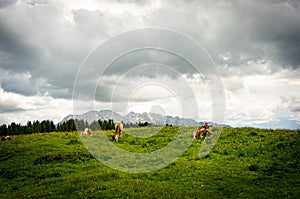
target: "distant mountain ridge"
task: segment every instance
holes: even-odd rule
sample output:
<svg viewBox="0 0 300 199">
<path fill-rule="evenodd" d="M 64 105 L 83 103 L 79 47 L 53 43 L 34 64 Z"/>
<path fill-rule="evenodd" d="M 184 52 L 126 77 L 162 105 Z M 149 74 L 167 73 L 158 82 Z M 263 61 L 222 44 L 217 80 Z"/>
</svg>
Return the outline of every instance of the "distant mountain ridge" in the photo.
<svg viewBox="0 0 300 199">
<path fill-rule="evenodd" d="M 91 111 L 78 115 L 70 115 L 66 116 L 63 120 L 59 122 L 60 124 L 71 119 L 77 119 L 86 121 L 89 123 L 91 123 L 100 119 L 103 120 L 107 120 L 112 119 L 115 121 L 122 121 L 126 124 L 131 124 L 129 123 L 135 124 L 140 122 L 142 123 L 147 122 L 154 125 L 161 126 L 168 124 L 168 125 L 181 126 L 194 126 L 201 125 L 205 122 L 198 122 L 193 119 L 187 118 L 181 118 L 177 116 L 173 117 L 174 116 L 164 116 L 160 114 L 154 113 L 149 113 L 145 112 L 143 113 L 139 113 L 131 112 L 126 115 L 123 116 L 117 113 L 110 110 L 102 110 L 100 111 Z M 223 124 L 211 123 L 214 126 L 229 126 Z"/>
</svg>

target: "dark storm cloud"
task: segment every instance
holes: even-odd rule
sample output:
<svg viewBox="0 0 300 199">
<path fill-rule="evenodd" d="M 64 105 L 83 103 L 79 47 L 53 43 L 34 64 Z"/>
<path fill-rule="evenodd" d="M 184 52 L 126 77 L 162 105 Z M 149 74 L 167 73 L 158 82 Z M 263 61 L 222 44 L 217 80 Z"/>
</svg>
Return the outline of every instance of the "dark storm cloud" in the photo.
<svg viewBox="0 0 300 199">
<path fill-rule="evenodd" d="M 0 3 L 0 9 L 3 8 L 4 8 L 17 2 L 17 0 L 1 0 Z"/>
<path fill-rule="evenodd" d="M 220 34 L 224 35 L 220 43 L 224 45 L 224 50 L 231 51 L 235 58 L 231 59 L 239 65 L 238 60 L 247 62 L 250 59 L 262 59 L 269 60 L 285 68 L 299 68 L 300 64 L 300 13 L 299 2 L 291 1 L 258 1 L 242 1 L 235 4 L 227 10 L 225 8 L 225 14 L 229 14 L 232 18 L 228 20 L 225 19 L 225 26 L 221 25 Z M 246 58 L 237 59 L 242 56 Z M 231 10 L 231 14 L 227 12 Z M 224 10 L 220 12 L 224 13 Z"/>
<path fill-rule="evenodd" d="M 133 51 L 120 57 L 107 67 L 107 69 L 103 75 L 108 75 L 117 74 L 121 75 L 126 74 L 132 77 L 139 77 L 146 76 L 152 78 L 163 75 L 168 76 L 175 78 L 182 74 L 192 74 L 197 72 L 193 65 L 186 60 L 185 58 L 167 51 L 158 49 L 141 49 L 139 50 Z M 168 66 L 169 70 L 165 70 Z M 139 68 L 142 67 L 142 70 Z"/>
<path fill-rule="evenodd" d="M 89 95 L 92 100 L 96 81 L 95 80 L 104 76 L 123 75 L 130 79 L 131 82 L 142 82 L 144 77 L 156 79 L 167 77 L 177 78 L 179 76 L 205 72 L 207 74 L 213 73 L 213 64 L 209 58 L 201 48 L 193 41 L 176 32 L 164 29 L 148 28 L 134 31 L 130 31 L 114 37 L 110 40 L 102 44 L 91 53 L 80 70 L 76 80 L 76 96 L 83 94 Z M 96 98 L 102 101 L 107 101 L 105 88 L 99 91 L 99 97 Z M 108 83 L 104 85 L 107 90 L 111 90 Z M 127 94 L 126 84 L 122 84 L 125 88 L 125 94 Z M 199 72 L 195 67 L 197 66 L 201 67 Z M 84 99 L 87 96 L 83 95 Z M 114 59 L 116 61 L 111 63 Z M 86 81 L 88 76 L 88 83 Z"/>
<path fill-rule="evenodd" d="M 6 91 L 16 92 L 26 96 L 46 92 L 54 97 L 72 97 L 71 93 L 77 70 L 84 58 L 89 52 L 99 41 L 107 36 L 107 31 L 110 30 L 108 15 L 100 12 L 91 12 L 82 10 L 72 11 L 73 22 L 66 20 L 58 7 L 51 5 L 46 5 L 48 1 L 32 1 L 29 6 L 23 2 L 0 13 L 0 55 L 1 59 L 0 64 L 0 68 L 4 71 L 9 71 L 9 75 L 18 77 L 21 79 L 14 80 L 8 77 L 2 79 L 1 84 Z M 19 74 L 30 74 L 30 79 L 24 79 Z M 46 4 L 41 7 L 40 4 Z"/>
<path fill-rule="evenodd" d="M 10 27 L 8 24 L 8 20 L 10 20 L 6 18 L 5 21 L 0 20 L 0 44 L 1 42 L 0 50 L 11 56 L 12 60 L 8 64 L 2 65 L 3 68 L 16 70 L 19 71 L 23 71 L 27 69 L 31 69 L 31 65 L 36 64 L 37 60 L 32 58 L 36 57 L 40 57 L 39 56 L 38 50 L 35 50 L 33 46 L 27 43 L 24 39 L 25 35 L 22 35 L 26 32 L 24 29 L 24 32 L 19 30 L 16 31 L 16 27 Z"/>
<path fill-rule="evenodd" d="M 29 72 L 32 77 L 26 83 L 22 80 L 14 82 L 7 79 L 2 83 L 6 90 L 32 96 L 39 91 L 44 93 L 48 90 L 55 96 L 71 97 L 73 84 L 78 68 L 91 49 L 101 42 L 117 33 L 127 30 L 127 24 L 131 23 L 121 16 L 114 15 L 108 10 L 104 11 L 74 10 L 70 11 L 67 18 L 60 7 L 43 0 L 37 1 L 32 0 L 25 3 L 21 1 L 14 5 L 12 1 L 4 1 L 0 4 L 3 8 L 0 13 L 0 57 L 6 57 L 7 61 L 1 60 L 1 68 L 17 74 Z M 174 29 L 194 38 L 206 47 L 214 60 L 219 64 L 228 63 L 228 67 L 238 67 L 252 60 L 257 61 L 271 60 L 275 67 L 285 67 L 298 68 L 300 63 L 300 19 L 299 1 L 216 1 L 212 2 L 200 1 L 162 1 L 161 5 L 151 12 L 139 17 L 129 12 L 125 13 L 137 21 L 132 27 L 140 27 L 139 21 L 146 26 L 153 26 Z M 152 62 L 170 66 L 180 74 L 191 74 L 199 72 L 182 59 L 168 52 L 146 50 L 129 54 L 114 62 L 106 71 L 105 75 L 121 75 L 136 66 Z M 173 43 L 181 48 L 185 54 L 192 58 L 199 56 L 199 52 L 195 52 L 188 46 L 174 38 L 172 42 L 149 36 L 149 43 L 157 41 L 166 42 L 165 46 L 171 47 Z M 130 1 L 116 1 L 122 4 L 134 4 L 145 7 L 149 6 L 154 2 L 142 1 Z M 144 75 L 155 76 L 163 73 L 159 70 L 149 72 L 130 74 L 138 76 Z M 139 38 L 129 38 L 126 42 L 118 45 L 132 46 Z M 89 75 L 98 71 L 98 67 L 86 69 L 85 74 Z M 105 48 L 107 52 L 114 51 L 121 46 L 116 45 Z M 228 53 L 231 57 L 224 61 L 221 55 Z M 91 87 L 96 81 L 89 81 Z M 166 75 L 175 74 L 164 71 Z M 240 72 L 249 74 L 249 70 Z M 105 52 L 99 56 L 106 56 Z M 32 86 L 25 89 L 30 83 Z M 3 5 L 11 5 L 4 8 Z"/>
<path fill-rule="evenodd" d="M 161 7 L 145 17 L 144 22 L 150 26 L 161 26 L 173 29 L 178 30 L 191 36 L 201 43 L 208 51 L 217 64 L 227 63 L 231 67 L 238 67 L 252 60 L 260 61 L 269 60 L 275 65 L 272 70 L 277 71 L 276 67 L 293 68 L 299 68 L 300 60 L 300 38 L 300 12 L 299 1 L 209 1 L 193 1 L 189 2 L 185 1 L 164 1 Z M 228 53 L 231 55 L 226 61 L 221 55 Z"/>
<path fill-rule="evenodd" d="M 272 58 L 281 63 L 285 67 L 299 68 L 300 64 L 300 19 L 300 11 L 299 2 L 293 1 L 281 1 L 271 4 L 264 3 L 261 5 L 252 5 L 249 9 L 245 8 L 242 11 L 253 13 L 253 20 L 252 24 L 253 32 L 253 36 L 257 38 L 257 42 L 261 42 L 269 45 L 273 47 L 277 48 L 277 52 L 271 54 Z"/>
</svg>

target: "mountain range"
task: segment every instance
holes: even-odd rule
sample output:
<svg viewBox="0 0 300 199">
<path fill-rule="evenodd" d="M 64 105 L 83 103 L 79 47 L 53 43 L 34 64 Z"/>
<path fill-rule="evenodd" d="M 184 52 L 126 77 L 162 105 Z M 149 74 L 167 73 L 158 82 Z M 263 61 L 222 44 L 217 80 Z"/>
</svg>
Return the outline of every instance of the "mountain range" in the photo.
<svg viewBox="0 0 300 199">
<path fill-rule="evenodd" d="M 204 122 L 198 122 L 193 119 L 187 118 L 181 118 L 177 116 L 173 117 L 174 116 L 164 116 L 160 114 L 154 113 L 146 113 L 148 112 L 140 113 L 130 112 L 126 115 L 123 116 L 113 111 L 109 110 L 103 110 L 99 111 L 90 111 L 82 114 L 76 115 L 69 115 L 64 118 L 60 123 L 62 123 L 69 120 L 70 119 L 77 119 L 87 121 L 88 123 L 92 123 L 93 121 L 102 120 L 107 120 L 112 119 L 115 121 L 121 121 L 126 124 L 135 124 L 140 122 L 143 123 L 148 122 L 148 123 L 153 125 L 162 126 L 168 124 L 168 125 L 181 126 L 192 126 L 203 125 Z M 211 125 L 216 126 L 228 126 L 228 125 L 213 123 L 210 122 Z"/>
</svg>

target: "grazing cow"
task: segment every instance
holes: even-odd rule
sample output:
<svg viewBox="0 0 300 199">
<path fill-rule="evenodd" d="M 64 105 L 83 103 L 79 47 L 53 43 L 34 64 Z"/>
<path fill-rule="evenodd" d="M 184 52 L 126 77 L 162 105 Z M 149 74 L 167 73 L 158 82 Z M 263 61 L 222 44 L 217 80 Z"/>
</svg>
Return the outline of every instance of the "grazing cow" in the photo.
<svg viewBox="0 0 300 199">
<path fill-rule="evenodd" d="M 194 131 L 193 134 L 193 138 L 204 138 L 205 136 L 205 130 L 206 132 L 205 128 L 202 128 L 201 126 L 201 128 Z"/>
<path fill-rule="evenodd" d="M 207 136 L 209 137 L 211 136 L 211 132 L 210 127 L 206 121 L 205 125 L 201 126 L 200 129 L 195 130 L 193 133 L 193 137 L 194 139 L 197 138 L 203 138 Z"/>
<path fill-rule="evenodd" d="M 85 129 L 82 133 L 81 131 L 81 135 L 88 135 L 92 136 L 92 129 L 90 128 L 85 128 Z"/>
<path fill-rule="evenodd" d="M 116 122 L 115 123 L 115 133 L 111 135 L 113 141 L 118 142 L 119 138 L 121 138 L 122 133 L 123 129 L 123 125 L 122 122 L 118 121 Z"/>
<path fill-rule="evenodd" d="M 7 141 L 11 140 L 11 137 L 9 136 L 4 136 L 6 137 L 2 137 L 1 140 L 2 141 Z"/>
</svg>

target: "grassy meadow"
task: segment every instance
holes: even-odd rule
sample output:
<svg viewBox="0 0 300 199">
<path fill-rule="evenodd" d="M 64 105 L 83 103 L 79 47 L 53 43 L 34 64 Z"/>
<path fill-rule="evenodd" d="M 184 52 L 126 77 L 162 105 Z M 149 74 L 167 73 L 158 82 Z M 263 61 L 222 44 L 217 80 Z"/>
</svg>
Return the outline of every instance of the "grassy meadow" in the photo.
<svg viewBox="0 0 300 199">
<path fill-rule="evenodd" d="M 195 139 L 181 157 L 166 167 L 156 171 L 144 173 L 134 173 L 124 172 L 110 168 L 93 157 L 82 143 L 86 140 L 96 138 L 101 133 L 96 131 L 92 137 L 85 136 L 81 139 L 77 132 L 62 132 L 46 133 L 12 136 L 12 141 L 0 141 L 0 181 L 1 187 L 0 198 L 300 198 L 300 135 L 299 130 L 280 130 L 245 128 L 223 128 L 221 136 L 212 151 L 204 158 L 199 158 L 199 150 L 205 139 Z M 113 144 L 127 151 L 142 153 L 148 153 L 164 147 L 174 138 L 178 127 L 145 127 L 139 128 L 125 129 L 125 134 L 119 142 Z M 185 128 L 186 133 L 192 135 L 192 128 Z M 103 132 L 109 137 L 112 131 Z M 136 138 L 137 134 L 142 136 Z"/>
</svg>

